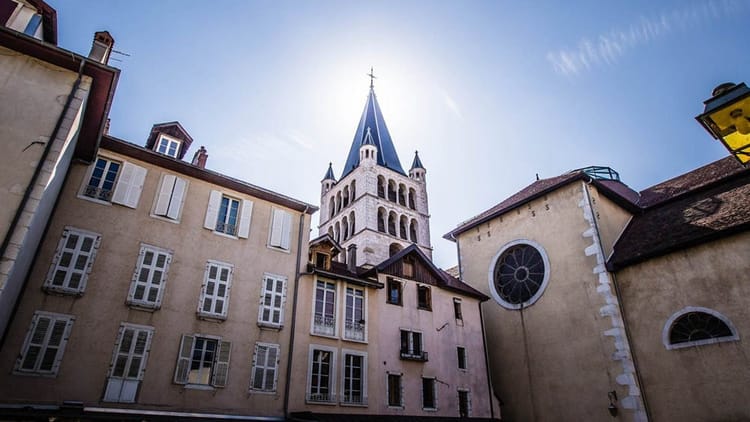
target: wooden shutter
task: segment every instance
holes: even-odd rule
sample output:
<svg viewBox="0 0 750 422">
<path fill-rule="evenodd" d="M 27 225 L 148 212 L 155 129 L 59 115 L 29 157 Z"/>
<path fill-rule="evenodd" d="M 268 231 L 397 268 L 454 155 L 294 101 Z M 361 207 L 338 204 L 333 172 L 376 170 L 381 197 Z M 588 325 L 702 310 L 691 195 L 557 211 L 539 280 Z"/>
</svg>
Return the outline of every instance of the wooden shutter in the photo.
<svg viewBox="0 0 750 422">
<path fill-rule="evenodd" d="M 221 204 L 222 194 L 220 191 L 212 190 L 210 193 L 208 205 L 206 215 L 204 222 L 204 227 L 211 230 L 215 230 L 216 228 L 217 221 L 219 210 Z"/>
<path fill-rule="evenodd" d="M 242 207 L 240 213 L 240 219 L 238 231 L 238 237 L 244 238 L 248 238 L 249 234 L 251 218 L 253 206 L 253 202 L 248 200 L 242 200 Z"/>
<path fill-rule="evenodd" d="M 231 342 L 220 341 L 218 347 L 218 352 L 216 361 L 214 367 L 212 385 L 216 387 L 225 387 L 227 382 L 231 347 Z"/>
<path fill-rule="evenodd" d="M 162 181 L 154 211 L 154 214 L 162 216 L 166 216 L 168 212 L 170 201 L 175 184 L 176 176 L 167 174 L 163 176 Z"/>
<path fill-rule="evenodd" d="M 187 383 L 194 340 L 194 336 L 188 335 L 183 335 L 181 341 L 177 363 L 174 378 L 174 383 L 179 384 L 185 384 Z"/>
<path fill-rule="evenodd" d="M 183 202 L 187 186 L 187 180 L 177 177 L 175 180 L 174 187 L 169 205 L 166 216 L 174 220 L 178 219 Z"/>
<path fill-rule="evenodd" d="M 136 208 L 140 197 L 147 172 L 148 171 L 144 168 L 124 161 L 117 184 L 114 190 L 112 202 L 117 203 L 132 208 Z"/>
<path fill-rule="evenodd" d="M 281 247 L 281 241 L 283 229 L 283 211 L 277 209 L 273 209 L 272 224 L 271 230 L 270 245 L 277 247 Z"/>
<path fill-rule="evenodd" d="M 290 241 L 291 219 L 291 214 L 285 211 L 281 211 L 283 218 L 281 240 L 280 246 L 284 249 L 288 250 L 290 246 Z"/>
</svg>

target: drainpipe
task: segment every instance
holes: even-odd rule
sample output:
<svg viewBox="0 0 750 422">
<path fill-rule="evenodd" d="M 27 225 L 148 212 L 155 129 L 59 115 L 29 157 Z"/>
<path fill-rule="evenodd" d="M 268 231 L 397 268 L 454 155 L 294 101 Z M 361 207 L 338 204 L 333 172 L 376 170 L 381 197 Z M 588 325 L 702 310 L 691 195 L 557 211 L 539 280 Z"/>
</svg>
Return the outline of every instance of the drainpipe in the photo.
<svg viewBox="0 0 750 422">
<path fill-rule="evenodd" d="M 618 304 L 618 308 L 623 321 L 623 327 L 628 343 L 628 347 L 634 367 L 634 371 L 638 384 L 640 392 L 640 396 L 643 403 L 644 409 L 648 420 L 652 420 L 651 413 L 647 401 L 645 387 L 640 372 L 636 357 L 630 340 L 632 337 L 626 319 L 625 309 L 623 303 L 620 288 L 614 273 L 607 270 L 610 276 L 611 281 L 614 288 Z M 592 182 L 591 179 L 585 182 L 584 193 L 589 206 L 592 211 L 592 218 L 601 256 L 605 257 L 603 245 L 592 201 L 588 189 Z"/>
<path fill-rule="evenodd" d="M 298 296 L 298 289 L 301 273 L 300 268 L 300 264 L 302 248 L 302 242 L 304 226 L 304 218 L 309 208 L 306 204 L 304 211 L 300 214 L 298 233 L 298 239 L 295 274 L 295 283 L 293 297 L 293 305 L 291 319 L 289 347 L 289 355 L 287 360 L 286 379 L 284 391 L 284 400 L 283 409 L 285 417 L 289 418 L 288 406 L 289 408 L 289 395 L 294 344 L 295 335 L 296 319 Z"/>
<path fill-rule="evenodd" d="M 5 237 L 0 247 L 0 260 L 4 257 L 11 239 L 28 202 L 31 194 L 43 169 L 44 165 L 59 131 L 68 109 L 82 80 L 83 72 L 86 60 L 82 58 L 77 77 L 66 100 L 61 113 L 39 159 L 31 179 L 25 191 L 21 201 L 11 222 Z M 2 336 L 0 336 L 0 345 L 3 345 L 7 332 L 7 326 L 1 327 L 2 331 Z M 9 316 L 9 321 L 12 320 L 17 308 L 18 302 L 18 297 L 13 310 Z"/>
</svg>

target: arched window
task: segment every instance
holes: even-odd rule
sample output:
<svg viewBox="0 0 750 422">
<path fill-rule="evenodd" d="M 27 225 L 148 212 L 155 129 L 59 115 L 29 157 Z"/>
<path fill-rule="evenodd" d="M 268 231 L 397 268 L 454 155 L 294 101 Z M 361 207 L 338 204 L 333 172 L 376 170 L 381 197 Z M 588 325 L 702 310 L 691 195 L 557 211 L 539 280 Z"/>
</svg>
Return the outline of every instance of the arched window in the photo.
<svg viewBox="0 0 750 422">
<path fill-rule="evenodd" d="M 416 209 L 415 202 L 416 202 L 415 197 L 416 199 L 416 191 L 412 188 L 410 188 L 409 191 L 409 208 L 414 209 Z"/>
<path fill-rule="evenodd" d="M 355 220 L 355 215 L 354 211 L 352 211 L 349 216 L 350 232 L 351 235 L 353 236 L 355 233 L 355 227 L 356 229 Z"/>
<path fill-rule="evenodd" d="M 388 233 L 394 236 L 397 236 L 396 227 L 398 217 L 395 213 L 395 212 L 391 211 L 388 216 Z"/>
<path fill-rule="evenodd" d="M 407 232 L 408 222 L 407 217 L 402 215 L 400 218 L 399 231 L 400 237 L 405 240 L 409 238 L 407 236 Z"/>
<path fill-rule="evenodd" d="M 333 226 L 329 226 L 328 231 L 328 233 L 330 237 L 335 239 L 334 235 Z"/>
<path fill-rule="evenodd" d="M 729 319 L 713 309 L 698 307 L 687 307 L 672 315 L 665 324 L 662 335 L 664 345 L 668 350 L 687 347 L 739 340 L 737 331 Z"/>
<path fill-rule="evenodd" d="M 399 184 L 398 189 L 398 203 L 403 206 L 406 206 L 406 193 L 407 189 L 405 185 L 403 184 Z"/>
<path fill-rule="evenodd" d="M 345 215 L 342 220 L 341 225 L 342 223 L 342 236 L 343 240 L 347 240 L 349 236 L 349 228 L 348 219 Z"/>
<path fill-rule="evenodd" d="M 338 222 L 336 222 L 334 226 L 334 238 L 338 243 L 340 240 L 340 223 Z"/>
<path fill-rule="evenodd" d="M 550 265 L 546 252 L 541 245 L 533 241 L 525 239 L 518 239 L 504 245 L 497 253 L 493 259 L 489 269 L 489 281 L 490 293 L 497 303 L 508 309 L 522 309 L 532 305 L 541 297 L 548 283 Z"/>
<path fill-rule="evenodd" d="M 329 203 L 330 213 L 330 217 L 332 218 L 335 214 L 335 201 L 333 195 L 330 199 L 330 205 Z"/>
<path fill-rule="evenodd" d="M 384 198 L 386 197 L 385 192 L 385 180 L 383 176 L 378 176 L 378 197 Z"/>
<path fill-rule="evenodd" d="M 388 183 L 388 199 L 393 202 L 397 202 L 397 194 L 396 190 L 397 190 L 396 184 L 393 180 L 389 180 Z"/>
<path fill-rule="evenodd" d="M 392 243 L 389 247 L 389 256 L 392 256 L 402 250 L 402 246 L 400 244 L 396 243 Z"/>
<path fill-rule="evenodd" d="M 349 204 L 349 187 L 347 186 L 345 186 L 343 190 L 343 203 L 342 207 L 347 207 Z"/>
<path fill-rule="evenodd" d="M 378 209 L 378 231 L 381 232 L 385 233 L 386 231 L 386 214 L 385 209 L 381 207 L 381 208 Z"/>
<path fill-rule="evenodd" d="M 341 210 L 342 200 L 342 195 L 340 190 L 336 195 L 336 213 L 337 213 Z"/>
<path fill-rule="evenodd" d="M 354 202 L 356 198 L 356 180 L 353 180 L 351 183 L 350 188 L 351 202 Z"/>
<path fill-rule="evenodd" d="M 419 242 L 418 241 L 417 234 L 417 229 L 418 229 L 417 225 L 417 221 L 413 218 L 411 221 L 409 232 L 410 230 L 410 240 L 415 243 Z"/>
</svg>

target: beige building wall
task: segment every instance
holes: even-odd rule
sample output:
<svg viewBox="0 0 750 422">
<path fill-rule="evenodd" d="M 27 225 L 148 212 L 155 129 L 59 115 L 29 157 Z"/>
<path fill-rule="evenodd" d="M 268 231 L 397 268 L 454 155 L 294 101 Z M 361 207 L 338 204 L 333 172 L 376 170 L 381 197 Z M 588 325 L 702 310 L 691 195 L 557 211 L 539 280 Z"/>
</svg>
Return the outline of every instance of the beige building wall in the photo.
<svg viewBox="0 0 750 422">
<path fill-rule="evenodd" d="M 750 330 L 750 312 L 747 299 L 750 295 L 750 286 L 747 282 L 750 271 L 750 233 L 745 232 L 666 255 L 624 268 L 616 274 L 621 289 L 627 324 L 632 335 L 632 343 L 642 377 L 652 416 L 654 421 L 725 421 L 750 419 L 747 392 L 750 387 L 750 347 L 746 338 Z M 662 338 L 669 318 L 688 307 L 708 308 L 726 317 L 738 334 L 740 340 L 668 350 Z"/>
<path fill-rule="evenodd" d="M 65 400 L 79 400 L 87 407 L 121 407 L 167 411 L 194 411 L 283 416 L 283 396 L 291 321 L 292 297 L 298 253 L 298 236 L 301 232 L 303 248 L 307 243 L 310 226 L 310 215 L 191 177 L 177 174 L 189 181 L 179 223 L 151 216 L 162 175 L 176 173 L 143 161 L 101 149 L 100 156 L 131 162 L 148 170 L 137 209 L 81 198 L 82 185 L 88 180 L 89 166 L 74 164 L 30 277 L 27 290 L 12 324 L 8 338 L 0 354 L 0 395 L 6 402 L 60 404 Z M 152 326 L 154 330 L 151 348 L 136 404 L 108 403 L 102 401 L 118 329 L 123 322 Z M 34 313 L 40 310 L 76 316 L 59 371 L 56 377 L 18 375 L 12 372 Z M 44 293 L 42 287 L 62 233 L 67 225 L 101 234 L 101 243 L 84 293 L 81 297 Z M 228 381 L 225 388 L 193 388 L 172 383 L 183 333 L 213 336 L 232 342 Z M 161 308 L 150 312 L 129 307 L 126 303 L 141 243 L 173 251 Z M 203 227 L 211 189 L 221 190 L 237 198 L 253 200 L 249 238 L 245 239 L 218 234 Z M 217 260 L 234 265 L 227 320 L 220 322 L 196 317 L 207 260 Z M 257 324 L 262 282 L 265 273 L 286 279 L 286 298 L 282 329 L 262 328 Z M 274 393 L 260 393 L 249 390 L 255 342 L 278 344 L 281 349 L 278 365 L 278 384 Z M 292 215 L 290 250 L 283 251 L 268 247 L 272 208 L 281 208 Z M 304 219 L 300 232 L 298 225 L 302 214 Z"/>
<path fill-rule="evenodd" d="M 512 421 L 613 420 L 607 410 L 609 391 L 615 391 L 620 400 L 628 399 L 632 407 L 638 406 L 639 392 L 633 375 L 616 300 L 605 270 L 603 252 L 611 249 L 611 243 L 627 221 L 627 213 L 613 210 L 617 207 L 592 187 L 580 181 L 567 184 L 552 192 L 457 235 L 463 281 L 491 297 L 490 282 L 493 261 L 504 246 L 516 240 L 532 241 L 544 248 L 549 261 L 549 279 L 545 290 L 536 302 L 521 310 L 508 310 L 492 299 L 483 305 L 487 344 L 495 390 L 505 404 L 502 417 Z M 633 411 L 618 403 L 620 412 L 617 420 L 633 420 Z"/>
</svg>

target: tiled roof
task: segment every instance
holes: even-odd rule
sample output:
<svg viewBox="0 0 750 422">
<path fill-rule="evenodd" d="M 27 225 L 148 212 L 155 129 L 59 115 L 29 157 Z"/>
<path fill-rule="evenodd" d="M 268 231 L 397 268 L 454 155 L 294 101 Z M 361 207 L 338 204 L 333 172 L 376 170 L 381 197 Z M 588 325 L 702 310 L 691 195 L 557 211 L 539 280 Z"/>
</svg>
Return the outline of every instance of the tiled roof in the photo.
<svg viewBox="0 0 750 422">
<path fill-rule="evenodd" d="M 642 212 L 635 215 L 615 245 L 607 265 L 610 270 L 616 270 L 646 259 L 716 239 L 731 234 L 750 229 L 750 169 L 744 169 L 732 156 L 723 159 L 647 189 L 641 192 L 642 202 L 645 206 Z"/>
</svg>

